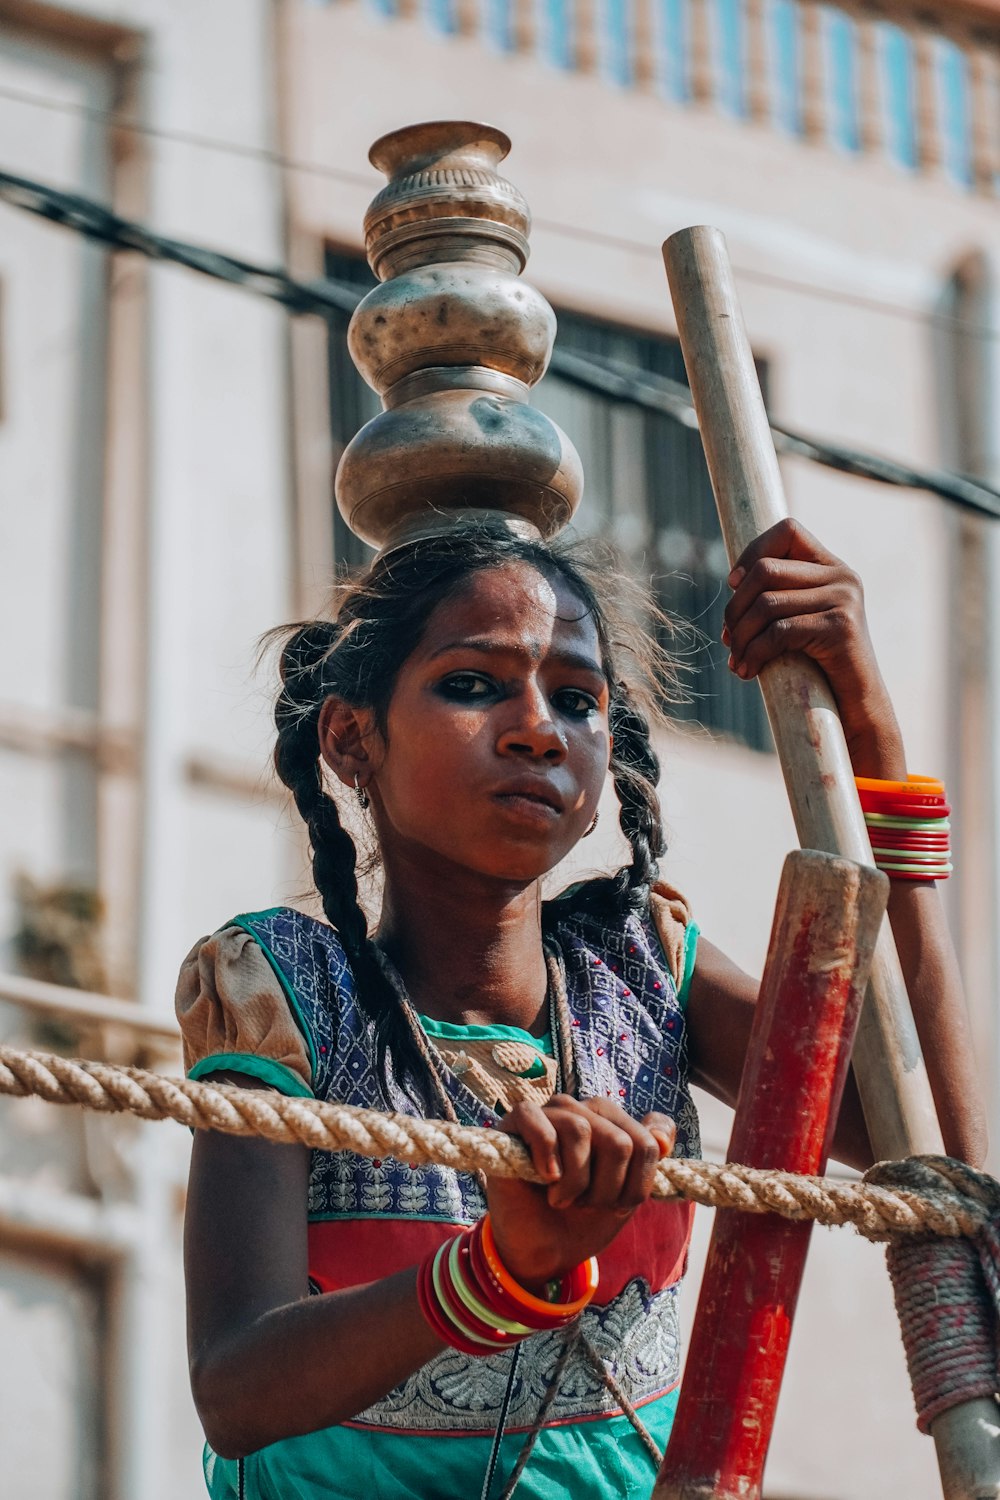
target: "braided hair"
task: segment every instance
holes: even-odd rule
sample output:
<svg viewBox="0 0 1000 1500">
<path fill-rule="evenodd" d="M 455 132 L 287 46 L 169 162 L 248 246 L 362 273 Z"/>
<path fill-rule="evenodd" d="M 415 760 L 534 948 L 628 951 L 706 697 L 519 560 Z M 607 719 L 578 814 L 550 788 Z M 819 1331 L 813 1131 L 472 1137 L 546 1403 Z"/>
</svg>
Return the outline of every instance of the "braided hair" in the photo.
<svg viewBox="0 0 1000 1500">
<path fill-rule="evenodd" d="M 501 522 L 484 518 L 409 543 L 376 558 L 368 570 L 341 583 L 331 619 L 308 621 L 273 634 L 281 640 L 281 688 L 274 711 L 277 734 L 274 763 L 309 831 L 314 881 L 327 919 L 337 931 L 355 976 L 359 1002 L 375 1027 L 379 1076 L 385 1093 L 388 1089 L 387 1057 L 400 1085 L 428 1104 L 427 1070 L 399 997 L 370 934 L 359 896 L 357 851 L 352 836 L 342 823 L 336 801 L 325 788 L 318 727 L 324 701 L 333 695 L 357 709 L 371 709 L 376 727 L 384 733 L 395 680 L 437 605 L 458 591 L 474 573 L 516 562 L 528 563 L 552 583 L 567 585 L 593 620 L 610 689 L 611 770 L 621 809 L 621 827 L 631 847 L 632 861 L 612 876 L 587 883 L 573 899 L 574 908 L 611 916 L 645 908 L 665 844 L 656 789 L 660 766 L 651 742 L 650 720 L 661 719 L 659 703 L 676 678 L 669 656 L 636 622 L 641 613 L 666 621 L 644 598 L 645 610 L 636 609 L 636 586 L 609 564 L 609 555 L 590 544 L 548 543 L 516 535 Z M 565 904 L 546 902 L 544 920 L 549 927 Z M 597 595 L 598 578 L 604 595 L 610 580 L 617 604 L 603 604 Z M 623 659 L 631 658 L 633 681 L 623 677 Z"/>
</svg>

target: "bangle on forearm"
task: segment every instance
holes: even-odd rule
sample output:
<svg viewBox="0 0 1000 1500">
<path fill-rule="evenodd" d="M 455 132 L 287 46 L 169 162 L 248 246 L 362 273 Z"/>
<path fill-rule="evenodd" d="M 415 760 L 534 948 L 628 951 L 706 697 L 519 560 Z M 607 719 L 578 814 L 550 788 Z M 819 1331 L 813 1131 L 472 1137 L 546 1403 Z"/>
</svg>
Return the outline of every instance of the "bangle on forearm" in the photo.
<svg viewBox="0 0 1000 1500">
<path fill-rule="evenodd" d="M 559 1327 L 575 1316 L 591 1301 L 598 1284 L 599 1275 L 596 1257 L 581 1263 L 563 1277 L 548 1284 L 546 1297 L 542 1298 L 522 1287 L 510 1274 L 499 1258 L 489 1213 L 477 1225 L 470 1242 L 470 1252 L 493 1301 L 515 1310 L 515 1315 L 535 1330 Z"/>
<path fill-rule="evenodd" d="M 417 1269 L 417 1300 L 425 1320 L 443 1341 L 469 1355 L 482 1356 L 498 1352 L 537 1331 L 562 1327 L 590 1302 L 599 1281 L 596 1258 L 585 1262 L 549 1285 L 552 1298 L 540 1298 L 523 1288 L 505 1269 L 497 1252 L 488 1214 L 473 1229 L 461 1231 L 428 1256 Z"/>
<path fill-rule="evenodd" d="M 875 865 L 894 879 L 929 882 L 947 878 L 952 873 L 949 807 L 942 782 L 924 776 L 910 776 L 904 781 L 884 781 L 873 778 L 856 778 L 856 784 L 871 843 Z"/>
</svg>

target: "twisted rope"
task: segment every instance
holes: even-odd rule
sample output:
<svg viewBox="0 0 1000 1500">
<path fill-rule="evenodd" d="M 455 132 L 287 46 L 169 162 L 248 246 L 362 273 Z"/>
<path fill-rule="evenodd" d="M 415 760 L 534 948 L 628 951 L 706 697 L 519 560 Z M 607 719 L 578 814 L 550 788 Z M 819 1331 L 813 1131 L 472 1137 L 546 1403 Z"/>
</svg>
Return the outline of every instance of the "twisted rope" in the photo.
<svg viewBox="0 0 1000 1500">
<path fill-rule="evenodd" d="M 708 1206 L 853 1227 L 866 1239 L 889 1242 L 889 1262 L 920 1427 L 926 1432 L 934 1418 L 953 1405 L 998 1391 L 998 1321 L 1000 1301 L 1000 1183 L 952 1158 L 930 1156 L 877 1165 L 858 1183 L 696 1160 L 668 1159 L 658 1164 L 653 1194 L 660 1199 L 686 1198 Z M 173 1119 L 190 1127 L 372 1157 L 390 1156 L 416 1164 L 436 1163 L 461 1170 L 539 1182 L 522 1142 L 497 1130 L 463 1126 L 452 1120 L 427 1120 L 227 1085 L 170 1078 L 144 1070 L 0 1046 L 0 1094 L 21 1097 L 34 1095 L 56 1104 L 75 1103 L 103 1113 L 130 1113 L 147 1120 Z M 587 1346 L 584 1353 L 609 1384 L 609 1372 Z M 504 1494 L 510 1494 L 527 1460 L 524 1452 Z M 652 1442 L 623 1399 L 623 1407 L 646 1442 Z"/>
<path fill-rule="evenodd" d="M 102 1113 L 129 1113 L 146 1120 L 172 1119 L 187 1126 L 331 1151 L 348 1150 L 367 1157 L 391 1157 L 416 1164 L 435 1163 L 461 1170 L 539 1182 L 522 1142 L 499 1131 L 442 1120 L 427 1120 L 229 1085 L 172 1078 L 144 1070 L 0 1046 L 0 1093 L 22 1098 L 33 1094 L 55 1104 L 77 1104 Z M 852 1226 L 865 1238 L 881 1242 L 908 1235 L 977 1236 L 988 1225 L 996 1186 L 990 1179 L 946 1158 L 923 1158 L 920 1179 L 898 1175 L 899 1164 L 881 1164 L 861 1183 L 689 1159 L 667 1159 L 658 1165 L 653 1193 L 658 1199 L 689 1199 L 707 1206 L 756 1213 L 773 1212 L 786 1219 Z"/>
</svg>

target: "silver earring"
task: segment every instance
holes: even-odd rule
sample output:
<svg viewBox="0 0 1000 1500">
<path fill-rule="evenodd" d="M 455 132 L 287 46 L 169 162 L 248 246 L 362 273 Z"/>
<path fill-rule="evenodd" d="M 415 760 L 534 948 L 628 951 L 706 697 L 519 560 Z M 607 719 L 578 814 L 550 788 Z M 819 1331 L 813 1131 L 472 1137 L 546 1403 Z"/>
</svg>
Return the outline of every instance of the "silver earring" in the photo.
<svg viewBox="0 0 1000 1500">
<path fill-rule="evenodd" d="M 589 836 L 594 832 L 598 825 L 599 819 L 599 810 L 596 810 L 592 822 L 586 830 L 583 836 L 585 837 Z"/>
<path fill-rule="evenodd" d="M 364 810 L 369 807 L 370 800 L 367 791 L 360 783 L 359 773 L 354 773 L 354 791 L 360 807 Z"/>
</svg>

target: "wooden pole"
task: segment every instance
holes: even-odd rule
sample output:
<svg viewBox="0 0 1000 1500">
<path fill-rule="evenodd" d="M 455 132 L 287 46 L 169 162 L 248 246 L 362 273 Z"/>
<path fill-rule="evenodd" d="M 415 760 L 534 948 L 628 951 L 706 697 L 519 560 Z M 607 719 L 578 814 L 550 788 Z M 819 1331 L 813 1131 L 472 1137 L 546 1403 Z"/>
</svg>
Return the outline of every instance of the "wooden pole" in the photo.
<svg viewBox="0 0 1000 1500">
<path fill-rule="evenodd" d="M 792 852 L 785 862 L 727 1159 L 756 1167 L 820 1174 L 825 1166 L 849 1064 L 851 1048 L 888 893 L 888 878 L 871 868 L 811 850 Z M 758 1500 L 812 1225 L 721 1209 L 716 1216 L 677 1413 L 653 1500 Z"/>
<path fill-rule="evenodd" d="M 723 236 L 711 227 L 696 227 L 676 233 L 662 247 L 687 370 L 728 554 L 733 562 L 750 542 L 788 514 L 780 473 Z M 823 674 L 807 658 L 792 655 L 767 665 L 759 678 L 801 845 L 870 864 L 871 852 L 836 705 Z M 891 931 L 883 923 L 852 1059 L 875 1156 L 889 1158 L 942 1151 L 943 1143 Z M 950 1409 L 932 1424 L 946 1500 L 1000 1500 L 1000 1444 L 995 1403 L 981 1398 Z"/>
<path fill-rule="evenodd" d="M 676 233 L 663 247 L 685 360 L 729 559 L 734 561 L 755 538 L 788 514 L 779 468 L 723 238 L 717 230 L 701 227 Z M 766 666 L 759 678 L 801 845 L 871 864 L 872 858 L 843 732 L 830 689 L 820 669 L 803 656 L 789 656 Z M 886 925 L 877 951 L 868 1005 L 860 1027 L 854 1061 L 866 1119 L 876 1155 L 890 1159 L 944 1148 L 891 932 Z"/>
</svg>

